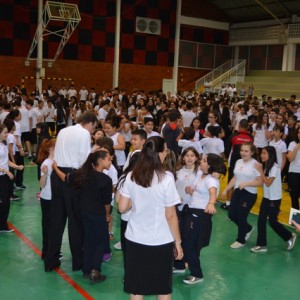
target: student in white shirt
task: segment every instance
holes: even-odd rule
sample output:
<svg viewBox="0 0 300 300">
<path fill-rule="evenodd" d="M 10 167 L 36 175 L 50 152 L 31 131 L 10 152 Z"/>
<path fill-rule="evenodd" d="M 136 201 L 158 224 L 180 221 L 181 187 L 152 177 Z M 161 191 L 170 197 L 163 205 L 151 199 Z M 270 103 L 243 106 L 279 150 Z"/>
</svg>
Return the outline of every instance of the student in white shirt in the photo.
<svg viewBox="0 0 300 300">
<path fill-rule="evenodd" d="M 275 125 L 273 128 L 272 137 L 274 138 L 270 141 L 269 146 L 273 146 L 276 150 L 277 159 L 277 163 L 282 171 L 284 168 L 286 163 L 287 149 L 286 143 L 282 140 L 282 137 L 284 133 L 284 128 L 283 126 Z"/>
<path fill-rule="evenodd" d="M 222 129 L 220 126 L 209 126 L 207 129 L 206 137 L 200 140 L 200 144 L 203 150 L 203 154 L 213 153 L 218 155 L 224 158 L 225 160 L 224 149 L 224 141 L 217 136 L 219 136 Z"/>
<path fill-rule="evenodd" d="M 146 131 L 147 137 L 148 138 L 149 138 L 153 136 L 160 136 L 159 132 L 153 131 L 154 125 L 154 121 L 152 117 L 151 118 L 149 117 L 145 117 L 144 120 L 144 130 Z"/>
<path fill-rule="evenodd" d="M 295 131 L 295 136 L 293 141 L 289 144 L 287 157 L 290 163 L 289 169 L 288 179 L 289 189 L 290 187 L 291 205 L 292 207 L 299 210 L 300 185 L 300 127 L 298 127 Z"/>
<path fill-rule="evenodd" d="M 86 102 L 87 100 L 88 94 L 88 90 L 87 90 L 85 85 L 83 85 L 81 90 L 79 92 L 80 97 L 80 101 L 82 101 Z"/>
<path fill-rule="evenodd" d="M 52 165 L 54 161 L 54 156 L 55 140 L 53 139 L 49 140 L 45 139 L 41 144 L 39 153 L 38 158 L 39 162 L 41 162 L 41 176 L 39 182 L 41 190 L 40 195 L 40 200 L 42 216 L 42 259 L 44 259 L 48 251 L 48 239 L 50 227 L 51 207 L 51 199 L 52 195 L 51 188 L 51 179 L 50 179 L 52 171 Z"/>
<path fill-rule="evenodd" d="M 176 190 L 175 182 L 173 174 L 163 170 L 162 162 L 168 153 L 164 139 L 160 137 L 152 137 L 147 140 L 133 169 L 133 171 L 128 174 L 120 191 L 119 210 L 122 214 L 132 208 L 132 209 L 125 234 L 127 250 L 125 272 L 124 290 L 132 295 L 163 295 L 170 300 L 172 289 L 172 267 L 174 255 L 173 251 L 174 243 L 177 251 L 176 259 L 182 259 L 183 253 L 181 246 L 181 240 L 175 206 L 180 203 L 180 198 Z"/>
<path fill-rule="evenodd" d="M 10 161 L 8 153 L 8 148 L 6 144 L 7 133 L 7 129 L 5 125 L 0 124 L 0 188 L 0 197 L 1 201 L 0 206 L 0 233 L 9 233 L 15 230 L 8 227 L 7 220 L 9 215 L 10 207 L 10 199 L 13 192 L 13 180 L 14 176 L 12 172 L 10 172 L 10 168 L 22 170 L 24 166 L 22 165 L 17 165 Z"/>
<path fill-rule="evenodd" d="M 261 157 L 262 165 L 256 163 L 255 167 L 261 175 L 263 182 L 263 197 L 260 208 L 258 220 L 258 233 L 256 246 L 251 248 L 252 252 L 267 252 L 267 241 L 266 224 L 268 219 L 271 227 L 277 235 L 279 235 L 287 244 L 286 250 L 292 250 L 296 240 L 296 235 L 287 230 L 282 224 L 278 222 L 278 216 L 282 197 L 281 174 L 280 166 L 276 163 L 277 157 L 276 149 L 272 146 L 267 146 L 262 150 Z"/>
<path fill-rule="evenodd" d="M 255 169 L 255 165 L 259 162 L 254 158 L 256 154 L 256 147 L 251 143 L 247 142 L 242 144 L 240 153 L 242 158 L 236 162 L 234 170 L 234 175 L 222 193 L 222 198 L 226 200 L 227 192 L 234 187 L 234 191 L 231 199 L 231 203 L 229 207 L 228 215 L 229 219 L 235 223 L 238 228 L 237 240 L 229 246 L 234 249 L 237 249 L 245 246 L 246 242 L 249 238 L 254 228 L 248 223 L 247 218 L 251 209 L 255 203 L 257 198 L 257 187 L 262 185 L 262 179 L 260 173 Z"/>
<path fill-rule="evenodd" d="M 186 109 L 188 110 L 181 112 L 184 127 L 189 127 L 191 124 L 193 120 L 196 116 L 196 114 L 192 111 L 193 107 L 192 103 L 191 102 L 187 102 L 186 105 Z"/>
<path fill-rule="evenodd" d="M 263 111 L 261 112 L 260 112 L 257 118 L 257 123 L 253 124 L 252 127 L 253 131 L 252 134 L 254 137 L 254 144 L 258 151 L 260 155 L 262 148 L 266 147 L 268 145 L 268 141 L 270 137 L 270 132 L 268 131 L 269 127 L 269 118 L 267 112 Z"/>
<path fill-rule="evenodd" d="M 199 174 L 199 165 L 200 161 L 199 158 L 199 154 L 194 147 L 187 147 L 181 154 L 180 159 L 180 163 L 181 167 L 179 169 L 176 173 L 176 188 L 181 199 L 181 204 L 177 206 L 177 213 L 180 225 L 182 225 L 184 220 L 184 215 L 188 207 L 188 203 L 190 202 L 191 196 L 190 194 L 186 193 L 186 187 L 191 186 Z M 173 273 L 181 273 L 185 272 L 185 260 L 175 260 L 173 267 Z M 184 226 L 180 226 L 181 234 L 182 236 L 182 227 Z"/>
<path fill-rule="evenodd" d="M 216 177 L 226 173 L 226 167 L 221 157 L 215 154 L 210 154 L 206 155 L 203 155 L 200 164 L 200 170 L 199 174 L 195 179 L 192 185 L 185 188 L 186 193 L 191 195 L 191 198 L 188 204 L 188 209 L 183 222 L 183 245 L 185 260 L 189 265 L 190 275 L 182 281 L 187 284 L 195 284 L 203 281 L 203 274 L 200 263 L 200 253 L 201 249 L 209 245 L 212 229 L 212 215 L 216 213 L 215 205 L 219 191 L 219 181 Z"/>
<path fill-rule="evenodd" d="M 199 153 L 197 154 L 202 154 L 203 152 L 202 146 L 200 141 L 196 141 L 195 138 L 195 131 L 193 128 L 189 127 L 185 127 L 184 129 L 183 138 L 178 140 L 178 146 L 181 147 L 182 147 L 182 149 L 181 154 L 186 148 L 193 147 Z"/>
</svg>

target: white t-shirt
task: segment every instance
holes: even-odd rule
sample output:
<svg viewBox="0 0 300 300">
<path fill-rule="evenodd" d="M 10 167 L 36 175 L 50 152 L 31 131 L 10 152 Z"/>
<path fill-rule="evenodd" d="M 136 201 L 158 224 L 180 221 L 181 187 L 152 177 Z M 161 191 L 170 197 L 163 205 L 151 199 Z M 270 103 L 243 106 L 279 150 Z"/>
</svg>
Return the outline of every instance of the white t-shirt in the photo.
<svg viewBox="0 0 300 300">
<path fill-rule="evenodd" d="M 125 236 L 128 240 L 145 245 L 161 245 L 173 242 L 174 240 L 165 215 L 165 208 L 180 204 L 180 198 L 176 189 L 174 175 L 167 171 L 159 183 L 157 176 L 154 175 L 151 186 L 147 188 L 142 187 L 131 180 L 131 171 L 126 177 L 125 181 L 120 191 L 121 195 L 131 199 L 132 203 L 131 215 L 126 229 Z"/>
<path fill-rule="evenodd" d="M 51 174 L 53 169 L 52 168 L 53 160 L 48 158 L 42 163 L 41 168 L 42 170 L 43 166 L 46 166 L 48 170 L 45 186 L 42 189 L 40 195 L 40 197 L 46 200 L 51 200 L 52 196 L 51 185 L 51 178 L 50 180 Z M 42 175 L 42 172 L 41 173 Z"/>
<path fill-rule="evenodd" d="M 300 148 L 297 152 L 295 159 L 291 162 L 290 161 L 289 172 L 300 173 Z M 296 145 L 296 143 L 297 142 L 293 141 L 289 144 L 288 151 L 293 151 Z"/>
<path fill-rule="evenodd" d="M 17 143 L 21 145 L 21 133 L 22 135 L 20 125 L 17 121 L 14 121 L 15 127 L 15 131 L 13 133 L 14 137 L 15 135 L 16 143 Z M 20 152 L 19 151 L 19 150 L 16 146 L 16 151 Z"/>
<path fill-rule="evenodd" d="M 112 180 L 113 187 L 114 185 L 115 187 L 118 182 L 118 173 L 116 169 L 112 163 L 109 169 L 109 170 L 104 169 L 103 173 L 109 176 Z M 112 193 L 112 200 L 111 205 L 115 204 L 114 203 L 114 193 Z"/>
<path fill-rule="evenodd" d="M 242 160 L 244 159 L 240 159 L 236 162 L 234 170 L 235 180 L 235 184 L 234 189 L 237 189 L 240 183 L 244 182 L 248 182 L 256 180 L 256 177 L 260 176 L 260 174 L 256 168 L 253 166 L 258 162 L 254 159 L 249 160 L 251 161 L 245 162 Z M 245 187 L 245 191 L 246 190 L 251 193 L 256 194 L 257 192 L 257 187 Z"/>
<path fill-rule="evenodd" d="M 178 140 L 178 146 L 181 147 L 182 147 L 182 153 L 186 148 L 190 147 L 194 147 L 199 154 L 203 153 L 203 151 L 200 141 L 192 141 L 183 139 L 179 139 L 181 140 Z"/>
<path fill-rule="evenodd" d="M 196 116 L 196 114 L 192 111 L 183 111 L 182 114 L 182 118 L 184 127 L 190 127 L 191 124 L 193 120 Z"/>
<path fill-rule="evenodd" d="M 86 89 L 81 89 L 79 92 L 81 102 L 82 101 L 86 101 L 87 100 L 88 92 Z"/>
<path fill-rule="evenodd" d="M 280 139 L 279 141 L 275 142 L 275 140 L 270 141 L 269 146 L 273 146 L 276 150 L 277 162 L 280 168 L 281 168 L 282 164 L 282 159 L 283 161 L 282 155 L 283 153 L 287 153 L 287 148 L 286 143 L 282 140 Z"/>
<path fill-rule="evenodd" d="M 263 186 L 263 192 L 264 198 L 271 200 L 281 200 L 282 196 L 282 192 L 281 175 L 281 170 L 278 164 L 274 164 L 270 171 L 269 172 L 268 178 L 275 178 L 271 186 L 267 187 L 264 182 Z"/>
<path fill-rule="evenodd" d="M 7 145 L 12 144 L 12 150 L 14 155 L 15 155 L 16 149 L 16 139 L 14 135 L 10 133 L 8 133 L 7 138 Z"/>
<path fill-rule="evenodd" d="M 200 145 L 202 146 L 203 152 L 204 154 L 213 153 L 219 155 L 222 153 L 224 153 L 224 143 L 222 139 L 216 137 L 210 138 L 207 137 L 200 140 Z"/>
<path fill-rule="evenodd" d="M 176 187 L 179 195 L 181 199 L 181 203 L 183 203 L 178 207 L 181 211 L 184 205 L 189 203 L 191 198 L 191 195 L 185 192 L 185 188 L 188 186 L 193 186 L 194 181 L 196 177 L 198 174 L 195 173 L 194 168 L 190 169 L 184 167 L 177 171 L 176 176 L 177 180 L 176 181 Z"/>
<path fill-rule="evenodd" d="M 9 170 L 8 163 L 9 158 L 8 157 L 8 148 L 5 144 L 0 142 L 0 168 L 2 169 Z M 4 175 L 5 174 L 4 172 L 0 172 L 0 175 Z"/>
<path fill-rule="evenodd" d="M 151 137 L 157 136 L 161 136 L 160 135 L 158 132 L 154 131 L 150 132 L 152 133 L 147 133 L 147 139 Z"/>
<path fill-rule="evenodd" d="M 235 121 L 235 125 L 234 130 L 238 130 L 239 129 L 239 125 L 240 121 L 244 119 L 247 120 L 248 118 L 248 116 L 246 114 L 242 115 L 239 113 L 237 113 L 236 116 Z"/>
<path fill-rule="evenodd" d="M 90 145 L 91 140 L 89 131 L 81 126 L 80 124 L 76 124 L 76 125 L 64 128 L 59 132 L 56 143 L 55 150 L 54 159 L 59 167 L 73 168 L 77 169 L 83 165 L 87 158 L 91 150 Z"/>
<path fill-rule="evenodd" d="M 267 129 L 262 125 L 261 129 L 257 129 L 257 123 L 256 123 L 252 125 L 253 132 L 255 132 L 254 142 L 253 143 L 256 147 L 261 148 L 263 148 L 267 146 L 268 145 L 268 141 L 266 137 L 266 133 Z"/>
<path fill-rule="evenodd" d="M 45 119 L 45 122 L 55 122 L 54 117 L 54 115 L 55 109 L 53 105 L 50 109 L 48 106 L 45 108 L 46 114 L 47 116 L 49 112 L 49 116 Z"/>
<path fill-rule="evenodd" d="M 214 127 L 221 126 L 217 123 L 216 123 L 213 125 L 211 123 L 207 123 L 205 127 L 205 131 L 207 132 L 208 127 L 210 126 L 216 126 Z"/>
<path fill-rule="evenodd" d="M 33 107 L 30 111 L 32 115 L 32 128 L 36 128 L 36 125 L 38 121 L 41 117 L 42 115 L 36 106 L 34 109 Z"/>
<path fill-rule="evenodd" d="M 77 96 L 77 92 L 76 89 L 72 88 L 73 89 L 69 89 L 67 92 L 68 97 L 71 98 L 73 96 L 77 97 L 75 96 Z"/>
<path fill-rule="evenodd" d="M 101 119 L 105 120 L 107 116 L 108 113 L 105 109 L 101 108 L 100 108 L 98 112 L 98 116 L 97 117 L 100 122 Z"/>
<path fill-rule="evenodd" d="M 20 112 L 22 117 L 19 123 L 21 126 L 21 132 L 29 132 L 30 130 L 30 118 L 32 118 L 32 116 L 31 112 L 24 107 L 22 107 L 18 109 Z"/>
<path fill-rule="evenodd" d="M 126 162 L 126 158 L 124 150 L 115 150 L 115 154 L 117 162 L 117 165 L 120 166 L 124 166 L 125 162 Z M 117 132 L 113 135 L 109 137 L 113 140 L 114 145 L 119 145 L 118 141 L 118 137 L 120 133 Z"/>
<path fill-rule="evenodd" d="M 194 192 L 191 197 L 191 199 L 189 203 L 189 207 L 192 208 L 201 209 L 205 209 L 209 201 L 210 196 L 209 193 L 209 189 L 213 187 L 217 189 L 217 196 L 219 193 L 219 181 L 210 174 L 202 178 L 200 177 L 204 174 L 200 171 L 198 175 L 195 179 L 193 184 Z"/>
<path fill-rule="evenodd" d="M 0 115 L 0 123 L 2 123 L 2 125 L 5 119 L 9 113 L 8 111 L 3 111 Z"/>
</svg>

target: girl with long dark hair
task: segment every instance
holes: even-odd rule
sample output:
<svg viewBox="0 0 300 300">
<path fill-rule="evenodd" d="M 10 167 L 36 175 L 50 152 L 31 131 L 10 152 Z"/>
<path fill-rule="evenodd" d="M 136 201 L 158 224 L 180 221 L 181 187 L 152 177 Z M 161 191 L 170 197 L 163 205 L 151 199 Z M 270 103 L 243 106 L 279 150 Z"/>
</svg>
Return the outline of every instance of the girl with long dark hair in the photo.
<svg viewBox="0 0 300 300">
<path fill-rule="evenodd" d="M 260 173 L 254 168 L 257 163 L 256 157 L 257 158 L 256 148 L 250 141 L 242 144 L 240 152 L 242 158 L 237 161 L 234 168 L 234 175 L 222 193 L 222 198 L 226 200 L 227 192 L 233 188 L 234 190 L 229 208 L 228 215 L 229 219 L 235 223 L 238 228 L 237 240 L 229 246 L 234 249 L 237 249 L 245 246 L 246 242 L 249 238 L 254 228 L 248 223 L 247 218 L 251 209 L 255 203 L 257 198 L 257 187 L 262 185 L 262 179 Z"/>
<path fill-rule="evenodd" d="M 290 190 L 291 204 L 292 207 L 299 210 L 300 185 L 299 183 L 300 181 L 300 128 L 299 126 L 296 130 L 295 128 L 294 140 L 289 144 L 287 157 L 290 163 L 289 168 L 288 178 L 288 182 Z"/>
<path fill-rule="evenodd" d="M 262 149 L 261 156 L 262 165 L 256 163 L 255 168 L 260 172 L 263 182 L 263 197 L 260 208 L 258 220 L 258 233 L 256 246 L 251 248 L 252 252 L 267 252 L 267 243 L 266 224 L 268 219 L 271 227 L 287 244 L 286 250 L 291 250 L 294 246 L 296 238 L 296 235 L 287 230 L 282 224 L 278 222 L 278 216 L 281 202 L 282 194 L 281 175 L 281 171 L 280 167 L 277 163 L 276 149 L 272 146 L 268 146 Z"/>
<path fill-rule="evenodd" d="M 125 181 L 120 191 L 119 212 L 124 213 L 132 208 L 125 235 L 127 248 L 126 257 L 124 289 L 131 294 L 131 299 L 141 299 L 143 295 L 164 295 L 165 299 L 171 299 L 172 285 L 172 267 L 174 254 L 173 247 L 176 247 L 176 259 L 182 259 L 183 253 L 181 246 L 181 240 L 175 206 L 180 203 L 180 198 L 176 190 L 175 182 L 173 174 L 163 169 L 162 163 L 168 151 L 164 139 L 160 137 L 152 137 L 147 140 L 133 169 L 126 177 Z"/>
<path fill-rule="evenodd" d="M 78 191 L 81 215 L 84 230 L 83 253 L 83 265 L 82 269 L 84 278 L 89 278 L 91 283 L 101 282 L 105 280 L 106 276 L 101 274 L 101 265 L 106 243 L 107 231 L 107 223 L 109 220 L 110 205 L 112 197 L 112 180 L 102 172 L 111 166 L 111 155 L 106 151 L 100 150 L 93 153 L 90 153 L 86 161 L 81 168 L 72 173 L 64 174 L 54 163 L 53 168 L 62 181 L 66 181 L 73 186 L 74 189 Z"/>
</svg>

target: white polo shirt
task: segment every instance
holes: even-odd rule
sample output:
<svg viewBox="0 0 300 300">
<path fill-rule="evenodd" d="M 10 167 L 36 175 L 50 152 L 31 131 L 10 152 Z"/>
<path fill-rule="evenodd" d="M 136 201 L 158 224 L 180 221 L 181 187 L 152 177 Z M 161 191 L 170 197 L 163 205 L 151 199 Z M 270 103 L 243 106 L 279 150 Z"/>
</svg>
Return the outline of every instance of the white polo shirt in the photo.
<svg viewBox="0 0 300 300">
<path fill-rule="evenodd" d="M 217 196 L 219 193 L 219 180 L 215 178 L 210 174 L 202 178 L 200 177 L 204 174 L 200 171 L 198 175 L 195 179 L 193 184 L 194 192 L 191 197 L 191 199 L 189 205 L 190 208 L 203 209 L 205 209 L 208 203 L 210 198 L 209 189 L 213 187 L 217 189 Z"/>
<path fill-rule="evenodd" d="M 270 141 L 269 146 L 273 146 L 275 148 L 276 152 L 277 162 L 280 168 L 281 168 L 282 164 L 282 159 L 283 161 L 282 154 L 287 153 L 287 148 L 286 143 L 282 140 L 280 139 L 279 141 L 275 142 L 275 140 Z"/>
<path fill-rule="evenodd" d="M 180 204 L 180 198 L 176 189 L 174 175 L 167 171 L 159 183 L 157 176 L 155 174 L 154 176 L 151 187 L 145 188 L 137 184 L 131 180 L 131 171 L 126 177 L 124 184 L 120 190 L 120 194 L 131 199 L 132 203 L 131 215 L 130 216 L 125 234 L 125 236 L 128 240 L 145 245 L 161 245 L 173 242 L 174 240 L 165 215 L 165 208 Z"/>
<path fill-rule="evenodd" d="M 244 159 L 240 159 L 236 162 L 234 170 L 235 180 L 236 178 L 234 189 L 237 189 L 240 183 L 253 181 L 257 179 L 255 178 L 261 175 L 260 174 L 258 170 L 253 166 L 257 163 L 259 163 L 254 159 L 249 160 L 251 161 L 245 162 L 242 160 Z M 257 187 L 245 187 L 245 191 L 246 190 L 251 193 L 256 194 L 257 192 Z"/>
<path fill-rule="evenodd" d="M 274 180 L 271 186 L 267 187 L 264 182 L 263 186 L 263 192 L 264 198 L 266 198 L 270 200 L 281 200 L 282 198 L 282 191 L 281 174 L 281 170 L 278 164 L 274 164 L 270 171 L 268 175 L 268 178 L 274 178 Z"/>
<path fill-rule="evenodd" d="M 300 173 L 300 148 L 297 152 L 295 159 L 291 162 L 290 161 L 289 172 Z M 296 143 L 297 142 L 293 141 L 289 144 L 288 151 L 293 151 L 296 145 Z"/>
</svg>

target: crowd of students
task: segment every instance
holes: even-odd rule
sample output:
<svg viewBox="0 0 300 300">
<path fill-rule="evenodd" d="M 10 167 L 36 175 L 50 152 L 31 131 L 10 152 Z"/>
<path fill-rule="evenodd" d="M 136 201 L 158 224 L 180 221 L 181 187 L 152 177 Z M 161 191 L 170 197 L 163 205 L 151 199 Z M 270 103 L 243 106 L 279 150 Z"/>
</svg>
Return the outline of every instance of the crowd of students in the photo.
<svg viewBox="0 0 300 300">
<path fill-rule="evenodd" d="M 237 237 L 230 247 L 234 249 L 244 247 L 255 227 L 247 222 L 247 217 L 257 198 L 257 187 L 263 186 L 263 196 L 258 221 L 258 234 L 256 246 L 250 249 L 254 252 L 267 252 L 266 223 L 268 218 L 271 227 L 286 243 L 286 250 L 292 250 L 297 237 L 277 221 L 282 195 L 282 182 L 287 182 L 293 208 L 299 209 L 300 183 L 300 111 L 294 94 L 288 101 L 264 96 L 260 99 L 250 96 L 223 93 L 219 94 L 190 92 L 186 95 L 169 93 L 136 91 L 129 95 L 125 90 L 116 89 L 98 94 L 94 89 L 87 91 L 84 84 L 78 94 L 74 86 L 57 90 L 50 88 L 42 93 L 33 92 L 29 97 L 25 91 L 17 87 L 10 89 L 1 84 L 0 119 L 0 232 L 12 232 L 7 223 L 11 200 L 19 200 L 12 192 L 27 188 L 23 184 L 24 158 L 37 165 L 42 215 L 42 255 L 45 265 L 45 271 L 49 272 L 60 265 L 62 237 L 67 219 L 73 271 L 82 270 L 84 278 L 89 278 L 91 283 L 100 282 L 107 278 L 101 272 L 101 263 L 112 258 L 109 240 L 113 239 L 112 222 L 112 209 L 115 198 L 121 217 L 120 237 L 124 260 L 124 288 L 135 300 L 137 295 L 155 294 L 170 297 L 172 289 L 171 280 L 172 273 L 184 273 L 187 264 L 191 274 L 182 281 L 187 284 L 200 283 L 204 277 L 200 262 L 200 250 L 209 245 L 212 228 L 212 215 L 216 213 L 215 206 L 220 189 L 219 177 L 226 173 L 228 164 L 228 186 L 220 193 L 226 202 L 221 206 L 228 211 L 228 217 L 237 227 Z"/>
</svg>

